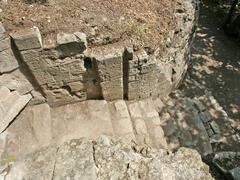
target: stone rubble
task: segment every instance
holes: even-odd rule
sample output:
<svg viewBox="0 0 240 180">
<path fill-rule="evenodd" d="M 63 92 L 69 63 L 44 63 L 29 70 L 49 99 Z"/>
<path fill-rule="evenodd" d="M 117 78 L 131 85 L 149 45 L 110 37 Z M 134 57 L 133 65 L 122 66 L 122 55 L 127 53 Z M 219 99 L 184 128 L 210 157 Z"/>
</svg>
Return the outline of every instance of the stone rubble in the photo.
<svg viewBox="0 0 240 180">
<path fill-rule="evenodd" d="M 158 150 L 152 149 L 146 146 L 140 146 L 122 139 L 118 140 L 112 140 L 105 136 L 102 136 L 95 141 L 89 141 L 81 139 L 70 140 L 59 146 L 49 146 L 27 155 L 14 163 L 8 170 L 8 172 L 5 176 L 5 180 L 37 179 L 41 180 L 54 179 L 99 179 L 97 180 L 106 179 L 173 179 L 171 180 L 184 179 L 189 180 L 194 179 L 198 180 L 202 179 L 207 180 L 213 179 L 209 173 L 208 166 L 203 163 L 200 156 L 196 151 L 184 148 L 179 149 L 176 153 L 169 153 L 164 150 Z"/>
</svg>

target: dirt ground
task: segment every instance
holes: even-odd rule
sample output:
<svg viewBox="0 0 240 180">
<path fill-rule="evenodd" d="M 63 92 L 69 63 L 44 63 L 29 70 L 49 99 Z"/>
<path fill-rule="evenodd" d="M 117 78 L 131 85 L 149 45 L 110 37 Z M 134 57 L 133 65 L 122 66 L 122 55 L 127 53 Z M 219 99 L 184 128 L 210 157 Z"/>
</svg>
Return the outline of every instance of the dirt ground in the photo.
<svg viewBox="0 0 240 180">
<path fill-rule="evenodd" d="M 199 24 L 194 45 L 192 49 L 192 56 L 191 63 L 189 68 L 188 73 L 190 77 L 206 87 L 214 96 L 227 113 L 229 117 L 233 120 L 232 125 L 239 134 L 240 130 L 240 50 L 239 41 L 227 36 L 220 28 L 223 21 L 222 17 L 218 17 L 212 10 L 212 7 L 207 4 L 203 4 L 201 8 L 201 12 L 200 17 Z"/>
<path fill-rule="evenodd" d="M 144 0 L 67 0 L 49 0 L 45 3 L 28 3 L 25 1 L 45 1 L 43 0 L 8 0 L 7 3 L 0 1 L 0 7 L 2 11 L 0 14 L 0 21 L 4 23 L 8 31 L 15 31 L 16 29 L 31 26 L 35 26 L 39 27 L 44 39 L 44 42 L 52 41 L 58 32 L 73 32 L 80 31 L 84 32 L 88 35 L 90 44 L 106 44 L 127 39 L 131 39 L 135 44 L 145 47 L 161 48 L 164 44 L 165 39 L 168 37 L 168 32 L 174 28 L 174 20 L 173 13 L 175 5 L 175 0 L 152 0 L 148 1 Z"/>
<path fill-rule="evenodd" d="M 216 116 L 219 127 L 225 141 L 217 144 L 213 146 L 214 152 L 225 151 L 240 151 L 240 141 L 235 137 L 240 135 L 240 51 L 239 40 L 234 39 L 227 36 L 220 27 L 224 21 L 224 16 L 215 11 L 211 4 L 206 2 L 201 4 L 199 23 L 196 34 L 196 38 L 194 44 L 193 44 L 191 60 L 186 79 L 190 81 L 196 81 L 200 84 L 205 86 L 207 91 L 210 91 L 220 105 L 227 113 L 230 122 L 227 122 L 220 117 Z M 181 87 L 180 87 L 187 97 L 197 97 L 205 93 L 204 91 L 199 91 L 199 87 L 190 86 L 186 83 L 184 81 Z M 215 179 L 220 180 L 225 180 L 224 176 L 211 164 L 212 157 L 206 159 L 206 161 L 210 167 L 211 172 Z"/>
</svg>

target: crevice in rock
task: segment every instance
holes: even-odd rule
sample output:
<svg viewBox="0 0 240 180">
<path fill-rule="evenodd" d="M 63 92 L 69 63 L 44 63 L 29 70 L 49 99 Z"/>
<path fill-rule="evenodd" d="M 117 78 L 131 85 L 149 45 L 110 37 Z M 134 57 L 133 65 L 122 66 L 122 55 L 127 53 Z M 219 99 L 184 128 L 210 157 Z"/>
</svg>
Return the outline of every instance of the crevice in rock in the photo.
<svg viewBox="0 0 240 180">
<path fill-rule="evenodd" d="M 94 58 L 89 57 L 85 57 L 84 60 L 84 66 L 86 69 L 86 75 L 84 76 L 85 88 L 87 92 L 87 99 L 97 99 L 101 100 L 103 99 L 103 95 L 102 90 L 100 83 L 100 78 L 98 72 L 96 63 Z M 93 88 L 94 89 L 94 93 L 93 94 L 93 90 L 92 92 Z M 88 84 L 93 84 L 92 86 Z M 91 89 L 90 93 L 89 90 L 89 89 Z"/>
<path fill-rule="evenodd" d="M 14 69 L 13 70 L 2 73 L 0 73 L 0 76 L 6 74 L 10 74 L 17 70 L 18 69 L 20 69 L 18 67 Z"/>
<path fill-rule="evenodd" d="M 95 79 L 95 83 L 97 87 L 99 92 L 97 93 L 99 93 L 99 97 L 97 98 L 95 97 L 94 99 L 104 99 L 103 95 L 103 91 L 101 85 L 101 81 L 99 73 L 99 71 L 96 60 L 97 59 L 93 58 L 91 59 L 92 63 L 91 66 L 92 64 L 92 69 L 96 78 Z M 87 99 L 91 99 L 93 98 L 89 98 Z"/>
<path fill-rule="evenodd" d="M 52 176 L 51 180 L 55 179 L 54 178 L 56 166 L 57 156 L 58 152 L 60 148 L 59 146 L 56 151 L 55 158 L 55 160 L 53 168 Z"/>
<path fill-rule="evenodd" d="M 123 96 L 124 100 L 128 100 L 128 92 L 129 86 L 128 88 L 129 78 L 129 60 L 131 60 L 133 55 L 132 53 L 134 52 L 131 52 L 127 49 L 126 48 L 123 54 Z"/>
<path fill-rule="evenodd" d="M 96 156 L 95 152 L 96 154 L 96 149 L 95 148 L 96 142 L 92 141 L 93 157 L 93 160 L 96 168 L 97 167 L 98 169 L 98 165 L 96 160 Z"/>
</svg>

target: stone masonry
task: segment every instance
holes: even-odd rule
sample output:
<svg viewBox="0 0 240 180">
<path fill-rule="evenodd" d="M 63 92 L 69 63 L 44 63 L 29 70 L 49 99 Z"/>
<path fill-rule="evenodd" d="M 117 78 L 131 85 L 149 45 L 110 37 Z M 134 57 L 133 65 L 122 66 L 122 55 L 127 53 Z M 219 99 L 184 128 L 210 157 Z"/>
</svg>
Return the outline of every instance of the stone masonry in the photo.
<svg viewBox="0 0 240 180">
<path fill-rule="evenodd" d="M 20 88 L 24 93 L 30 93 L 33 95 L 32 104 L 47 102 L 51 105 L 60 105 L 80 101 L 95 99 L 104 99 L 110 101 L 120 99 L 131 100 L 142 99 L 150 97 L 163 97 L 169 94 L 179 83 L 183 77 L 187 68 L 189 52 L 197 20 L 197 3 L 189 0 L 183 2 L 179 1 L 175 14 L 177 20 L 176 29 L 169 33 L 169 38 L 166 47 L 166 51 L 162 56 L 157 48 L 151 53 L 142 48 L 137 49 L 132 46 L 130 42 L 117 42 L 113 44 L 105 45 L 98 47 L 88 47 L 88 38 L 83 32 L 67 33 L 59 33 L 56 38 L 55 42 L 47 45 L 42 42 L 41 33 L 37 27 L 28 28 L 12 32 L 8 35 L 2 25 L 0 27 L 0 80 L 3 75 L 8 78 L 14 78 L 11 74 L 17 72 L 21 78 L 17 81 L 23 82 L 24 76 L 27 80 L 22 87 L 13 86 L 14 91 Z M 7 80 L 0 84 L 7 87 Z"/>
</svg>

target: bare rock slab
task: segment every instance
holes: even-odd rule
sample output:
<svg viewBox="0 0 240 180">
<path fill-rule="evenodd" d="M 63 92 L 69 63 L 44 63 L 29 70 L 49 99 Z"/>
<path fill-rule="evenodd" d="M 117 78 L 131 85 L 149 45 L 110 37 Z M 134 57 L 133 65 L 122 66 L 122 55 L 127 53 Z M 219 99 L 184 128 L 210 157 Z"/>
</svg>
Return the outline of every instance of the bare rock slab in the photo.
<svg viewBox="0 0 240 180">
<path fill-rule="evenodd" d="M 26 105 L 31 99 L 32 97 L 30 94 L 24 95 L 21 96 L 17 91 L 10 92 L 6 87 L 1 87 L 0 90 L 0 103 L 2 104 L 3 110 L 1 110 L 5 113 L 1 113 L 4 115 L 0 117 L 1 124 L 0 122 L 0 132 L 2 132 L 6 129 L 10 122 L 12 122 L 14 119 L 19 113 Z M 3 97 L 4 96 L 6 97 Z"/>
<path fill-rule="evenodd" d="M 66 142 L 60 146 L 52 146 L 41 149 L 34 153 L 32 153 L 14 163 L 9 172 L 4 179 L 9 180 L 20 180 L 24 179 L 29 180 L 37 179 L 42 180 L 56 180 L 75 179 L 88 180 L 123 179 L 166 179 L 177 180 L 181 179 L 192 180 L 212 180 L 208 166 L 203 163 L 200 156 L 197 151 L 185 148 L 181 148 L 175 153 L 168 153 L 164 150 L 158 150 L 152 149 L 146 146 L 142 147 L 138 146 L 132 142 L 127 141 L 123 139 L 117 140 L 110 139 L 106 136 L 102 136 L 95 141 L 88 141 L 76 139 Z"/>
<path fill-rule="evenodd" d="M 33 90 L 33 86 L 28 80 L 24 74 L 18 69 L 16 69 L 16 70 L 10 73 L 5 73 L 7 74 L 0 75 L 0 86 L 4 86 L 11 90 L 12 91 L 16 90 L 17 91 L 18 91 L 20 95 L 23 95 L 28 93 Z"/>
<path fill-rule="evenodd" d="M 23 160 L 16 163 L 14 165 L 11 169 L 11 173 L 4 178 L 7 180 L 24 180 L 22 179 L 31 180 L 35 179 L 42 180 L 51 180 L 53 175 L 55 163 L 56 155 L 58 148 L 54 146 L 50 146 L 50 147 L 45 148 L 35 152 L 27 156 Z"/>
<path fill-rule="evenodd" d="M 97 179 L 97 167 L 95 166 L 94 159 L 94 152 L 93 146 L 91 142 L 84 142 L 83 140 L 79 139 L 77 140 L 71 140 L 65 143 L 61 146 L 60 147 L 57 154 L 56 163 L 53 179 L 55 180 L 74 179 L 84 180 L 93 179 Z"/>
<path fill-rule="evenodd" d="M 19 65 L 12 51 L 11 46 L 11 42 L 9 36 L 4 36 L 2 40 L 1 37 L 1 25 L 0 27 L 0 74 L 10 72 L 18 68 L 19 66 Z M 3 33 L 2 36 L 4 35 Z"/>
</svg>

